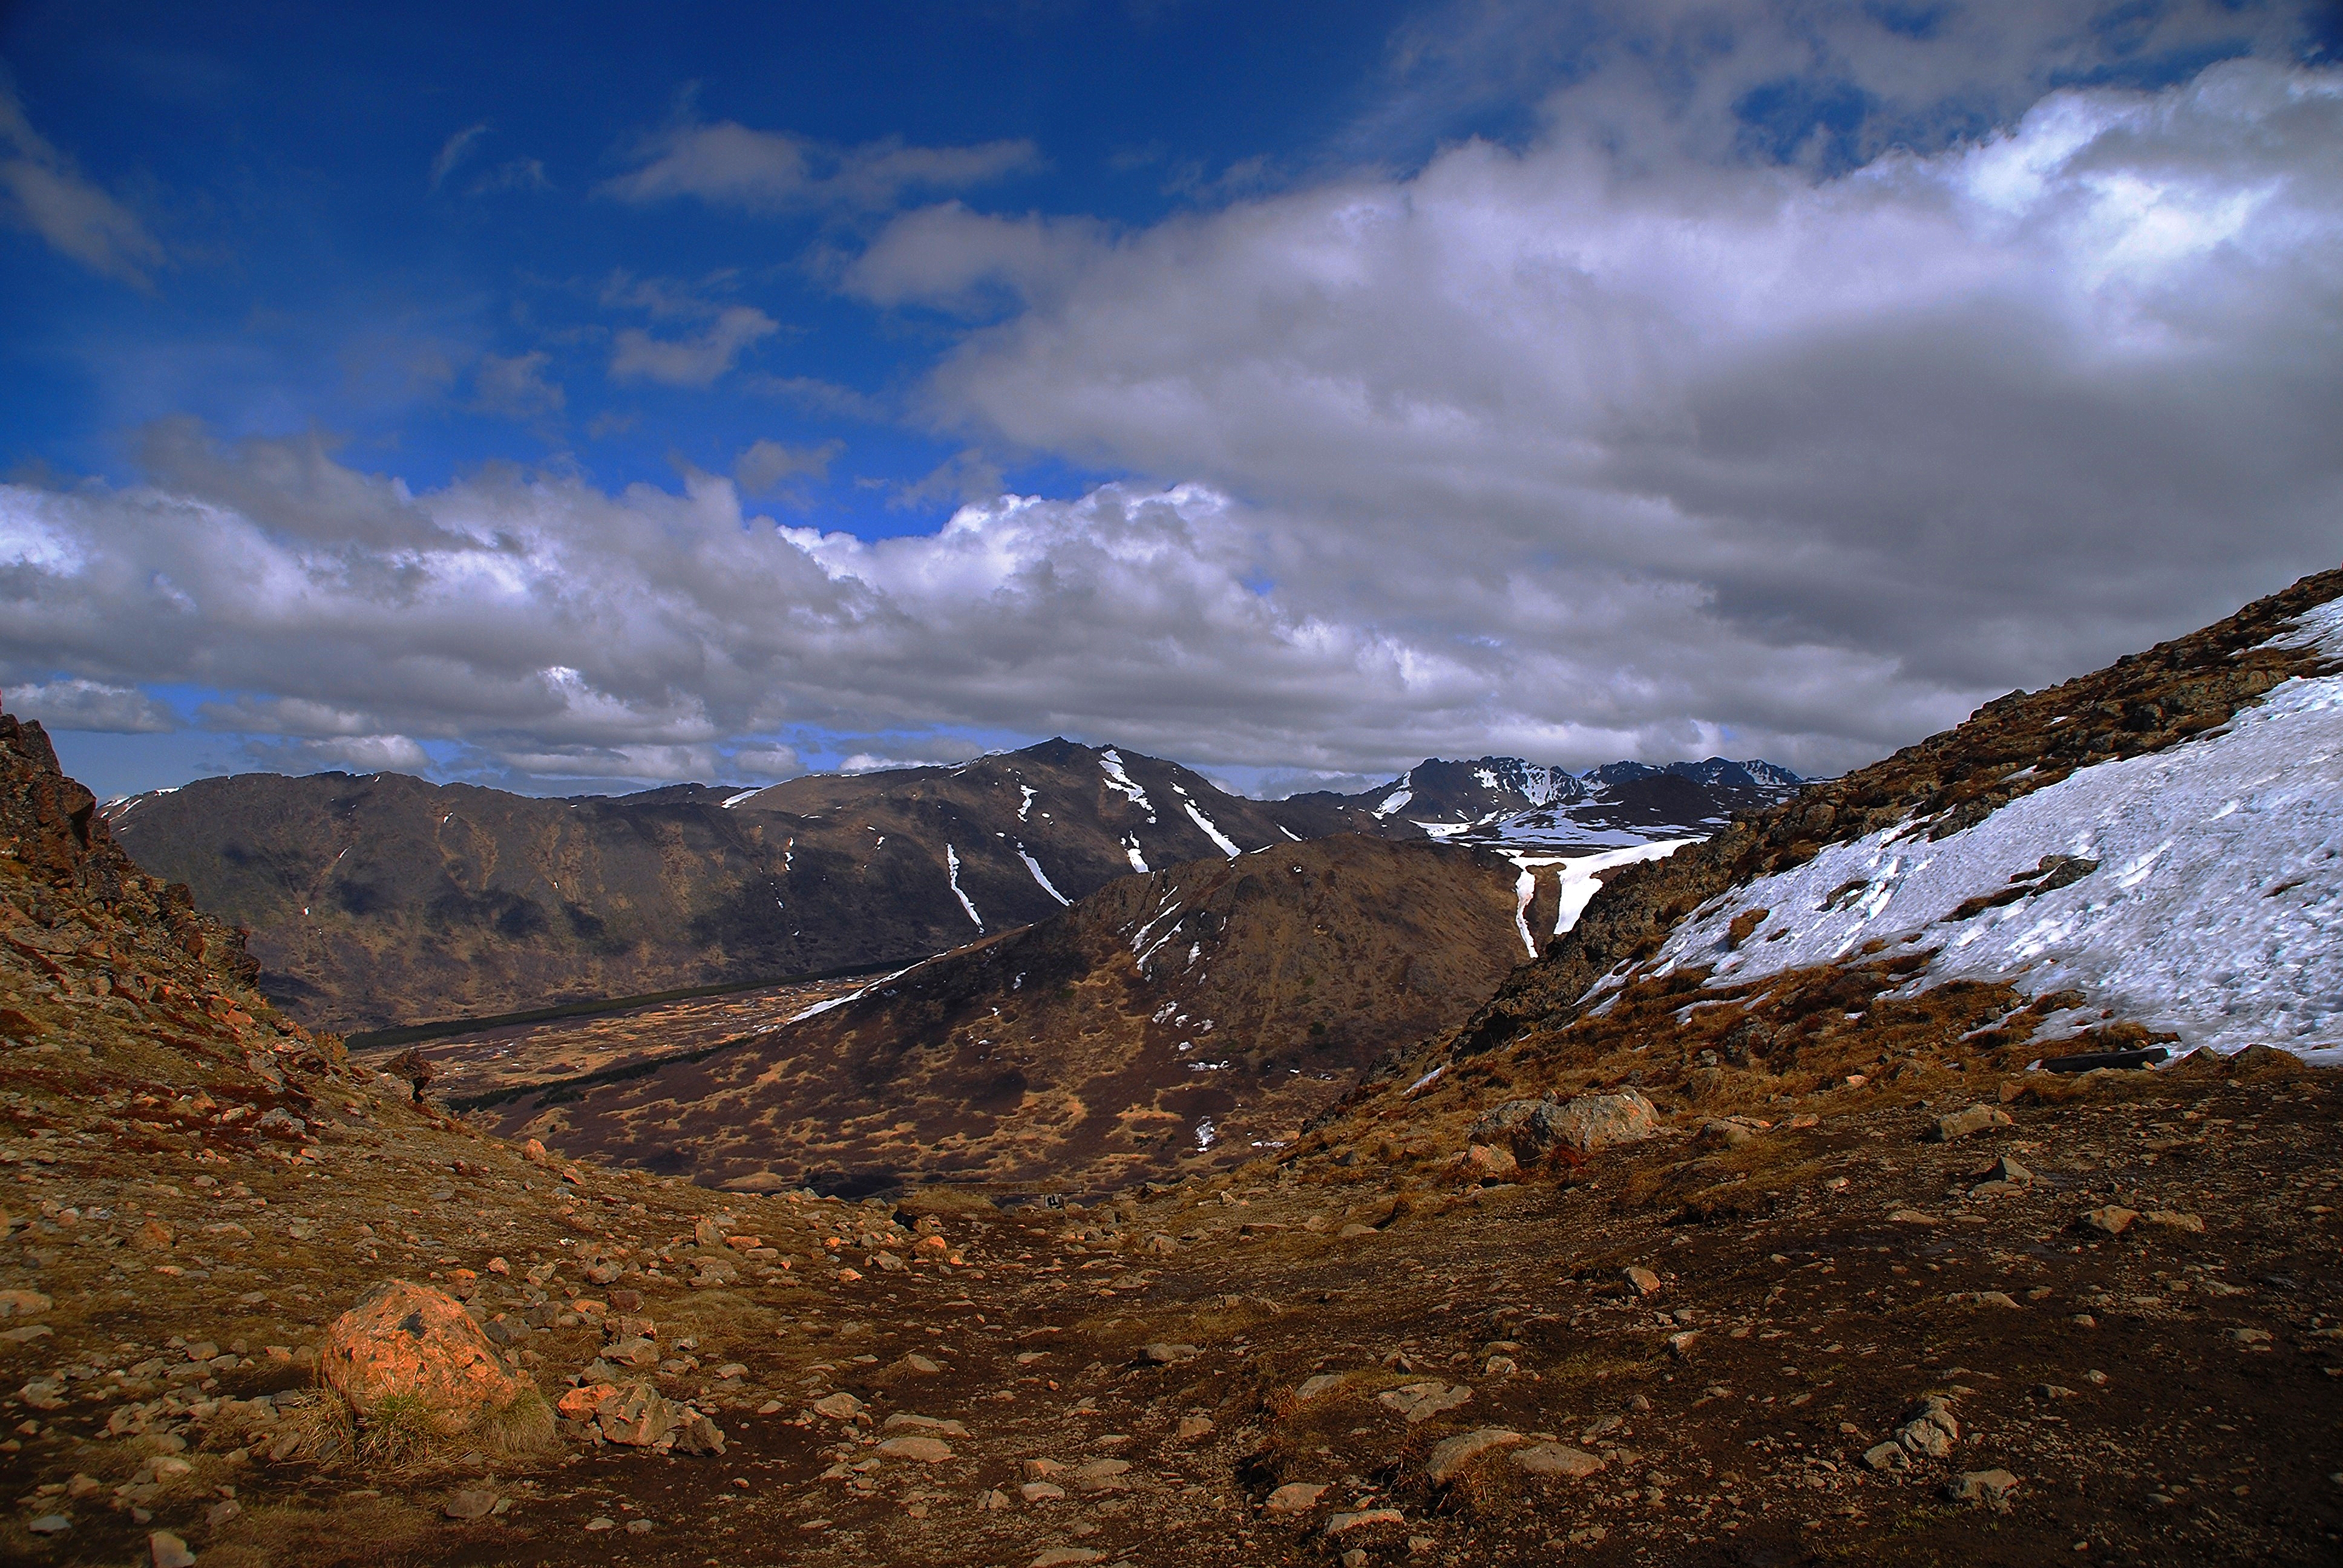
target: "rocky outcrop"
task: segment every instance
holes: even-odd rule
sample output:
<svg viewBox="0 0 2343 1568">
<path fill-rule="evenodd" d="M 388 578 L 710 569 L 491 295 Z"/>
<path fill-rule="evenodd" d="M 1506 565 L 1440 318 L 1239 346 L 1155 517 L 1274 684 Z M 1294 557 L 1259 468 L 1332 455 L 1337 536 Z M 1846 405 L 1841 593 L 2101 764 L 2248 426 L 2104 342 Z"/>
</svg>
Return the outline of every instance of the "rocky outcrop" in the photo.
<svg viewBox="0 0 2343 1568">
<path fill-rule="evenodd" d="M 90 790 L 63 772 L 42 725 L 0 713 L 0 857 L 10 862 L 15 924 L 54 925 L 85 910 L 91 922 L 125 924 L 191 959 L 207 962 L 238 983 L 250 983 L 259 971 L 245 951 L 245 933 L 197 913 L 188 888 L 145 874 L 116 842 Z"/>
</svg>

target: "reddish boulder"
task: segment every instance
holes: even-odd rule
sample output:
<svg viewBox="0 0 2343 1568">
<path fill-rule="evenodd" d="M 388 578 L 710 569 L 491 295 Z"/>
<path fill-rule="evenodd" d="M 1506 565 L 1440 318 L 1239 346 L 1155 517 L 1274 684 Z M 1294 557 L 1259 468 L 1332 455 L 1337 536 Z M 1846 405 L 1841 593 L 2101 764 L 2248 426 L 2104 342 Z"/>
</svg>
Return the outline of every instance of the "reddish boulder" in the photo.
<svg viewBox="0 0 2343 1568">
<path fill-rule="evenodd" d="M 411 1402 L 430 1426 L 447 1436 L 467 1432 L 487 1417 L 505 1412 L 536 1391 L 533 1383 L 508 1367 L 482 1330 L 458 1302 L 445 1293 L 399 1279 L 382 1283 L 331 1324 L 318 1361 L 320 1377 L 363 1418 L 373 1414 L 387 1402 Z"/>
</svg>

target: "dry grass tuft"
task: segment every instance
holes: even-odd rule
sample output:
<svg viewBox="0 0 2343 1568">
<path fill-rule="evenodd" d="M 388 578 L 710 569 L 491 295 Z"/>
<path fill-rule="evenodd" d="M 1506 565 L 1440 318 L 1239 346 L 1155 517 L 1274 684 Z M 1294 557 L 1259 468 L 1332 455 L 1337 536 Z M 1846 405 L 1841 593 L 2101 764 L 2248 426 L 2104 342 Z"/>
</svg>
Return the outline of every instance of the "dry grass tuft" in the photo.
<svg viewBox="0 0 2343 1568">
<path fill-rule="evenodd" d="M 447 1434 L 426 1402 L 410 1396 L 393 1396 L 379 1402 L 373 1412 L 362 1417 L 345 1400 L 329 1391 L 317 1390 L 286 1410 L 267 1453 L 274 1462 L 303 1461 L 328 1470 L 354 1470 L 368 1475 L 414 1479 L 480 1456 L 494 1460 L 524 1460 L 557 1447 L 555 1413 L 543 1394 L 533 1388 L 464 1432 Z"/>
<path fill-rule="evenodd" d="M 206 1568 L 403 1568 L 439 1561 L 449 1540 L 438 1522 L 424 1510 L 397 1499 L 343 1499 L 326 1508 L 290 1506 L 256 1508 L 239 1514 L 214 1531 L 199 1555 Z"/>
</svg>

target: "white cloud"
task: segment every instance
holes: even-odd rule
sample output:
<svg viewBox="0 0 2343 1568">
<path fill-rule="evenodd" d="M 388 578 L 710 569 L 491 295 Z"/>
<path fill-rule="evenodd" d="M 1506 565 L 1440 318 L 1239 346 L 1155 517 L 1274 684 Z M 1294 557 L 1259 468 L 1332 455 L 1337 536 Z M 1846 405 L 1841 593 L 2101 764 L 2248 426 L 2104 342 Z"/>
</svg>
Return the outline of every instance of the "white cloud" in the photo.
<svg viewBox="0 0 2343 1568">
<path fill-rule="evenodd" d="M 778 330 L 778 324 L 763 312 L 751 307 L 737 306 L 722 309 L 702 332 L 681 339 L 659 339 L 641 328 L 627 327 L 616 333 L 608 374 L 619 382 L 646 379 L 671 386 L 707 387 L 731 368 L 745 347 Z"/>
<path fill-rule="evenodd" d="M 1202 481 L 1282 518 L 1266 566 L 1294 606 L 1352 625 L 1344 578 L 1408 561 L 1373 610 L 1380 624 L 1474 631 L 1542 648 L 1602 639 L 1618 662 L 1568 709 L 1641 708 L 1638 642 L 1688 634 L 1715 656 L 1678 711 L 1739 727 L 1840 731 L 1803 754 L 1823 763 L 2011 684 L 2038 683 L 2194 624 L 2343 552 L 2343 452 L 2331 438 L 2343 363 L 2315 349 L 2343 325 L 2343 74 L 2237 60 L 2161 93 L 2054 93 L 2006 134 L 1926 156 L 1892 155 L 1835 178 L 1771 166 L 1625 162 L 1568 134 L 1517 152 L 1471 142 L 1403 179 L 1355 176 L 1111 240 L 946 208 L 898 219 L 847 279 L 880 301 L 957 307 L 988 278 L 1009 278 L 1027 307 L 970 336 L 930 379 L 925 407 L 944 429 L 1099 468 Z M 1766 690 L 1725 701 L 1743 640 L 1768 648 Z M 1916 709 L 1852 675 L 1858 663 L 1938 694 Z"/>
<path fill-rule="evenodd" d="M 304 740 L 276 745 L 260 744 L 247 749 L 253 759 L 282 770 L 345 770 L 361 774 L 381 772 L 423 773 L 429 770 L 433 761 L 424 748 L 407 736 L 375 734 Z"/>
<path fill-rule="evenodd" d="M 920 147 L 891 137 L 855 146 L 840 146 L 785 133 L 755 130 L 729 121 L 712 125 L 684 124 L 645 142 L 643 166 L 603 184 L 601 192 L 629 203 L 643 204 L 685 196 L 763 214 L 811 209 L 872 211 L 896 206 L 909 194 L 960 190 L 1035 169 L 1041 161 L 1031 142 L 1005 140 L 959 147 Z"/>
<path fill-rule="evenodd" d="M 52 247 L 97 273 L 145 287 L 151 270 L 166 262 L 166 253 L 133 212 L 79 174 L 68 158 L 33 128 L 15 94 L 0 81 L 0 144 L 8 150 L 0 159 L 0 191 L 9 199 L 0 210 L 40 236 Z"/>
<path fill-rule="evenodd" d="M 449 136 L 433 160 L 429 172 L 427 189 L 436 192 L 475 145 L 490 128 L 487 123 L 479 123 L 457 132 Z"/>
<path fill-rule="evenodd" d="M 135 689 L 75 678 L 12 687 L 5 694 L 5 709 L 23 719 L 36 719 L 51 729 L 122 734 L 170 732 L 183 727 L 166 706 Z"/>
<path fill-rule="evenodd" d="M 782 745 L 746 746 L 731 753 L 727 766 L 719 770 L 722 777 L 735 779 L 781 779 L 796 776 L 804 771 L 799 754 L 794 748 Z"/>
<path fill-rule="evenodd" d="M 219 447 L 186 421 L 148 432 L 140 487 L 0 486 L 0 677 L 197 684 L 234 693 L 235 721 L 307 741 L 459 740 L 518 778 L 709 778 L 794 765 L 790 746 L 901 759 L 967 734 L 1107 738 L 1240 776 L 1385 775 L 1423 756 L 1512 752 L 1573 766 L 1624 756 L 1768 755 L 1811 773 L 1857 764 L 1958 717 L 1981 698 L 2084 670 L 2343 557 L 2343 364 L 2328 352 L 2343 317 L 2343 73 L 2243 60 L 2159 91 L 2056 92 L 2005 131 L 1832 172 L 1695 145 L 1664 102 L 1664 136 L 1626 145 L 1586 135 L 1590 108 L 1516 148 L 1465 142 L 1406 174 L 1355 174 L 1123 234 L 1080 220 L 991 218 L 950 205 L 898 217 L 842 278 L 887 308 L 990 312 L 920 388 L 925 418 L 966 444 L 934 483 L 961 487 L 1020 455 L 1137 477 L 1065 499 L 982 494 L 934 535 L 868 540 L 756 517 L 733 479 L 691 471 L 679 492 L 488 469 L 430 490 L 354 470 L 314 437 Z M 775 325 L 721 298 L 722 278 L 612 299 L 684 337 L 621 337 L 614 374 L 706 386 Z M 820 448 L 742 452 L 739 479 L 783 484 Z"/>
</svg>

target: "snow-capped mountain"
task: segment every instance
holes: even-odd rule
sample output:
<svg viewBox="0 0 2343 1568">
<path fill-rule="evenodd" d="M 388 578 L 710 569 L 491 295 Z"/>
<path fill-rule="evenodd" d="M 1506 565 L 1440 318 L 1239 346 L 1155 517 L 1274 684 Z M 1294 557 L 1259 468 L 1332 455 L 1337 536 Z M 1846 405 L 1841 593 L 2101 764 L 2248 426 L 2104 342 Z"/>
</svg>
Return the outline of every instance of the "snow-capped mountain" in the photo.
<svg viewBox="0 0 2343 1568">
<path fill-rule="evenodd" d="M 1411 837 L 1414 835 L 1543 852 L 1587 854 L 1666 840 L 1704 838 L 1723 827 L 1735 814 L 1768 807 L 1793 792 L 1805 781 L 1788 769 L 1764 760 L 1734 761 L 1720 758 L 1660 766 L 1630 761 L 1608 763 L 1577 774 L 1513 758 L 1485 757 L 1465 762 L 1430 759 L 1378 789 L 1350 796 L 1324 794 L 1294 797 L 1295 803 L 1317 801 L 1364 811 L 1384 836 Z"/>
</svg>

